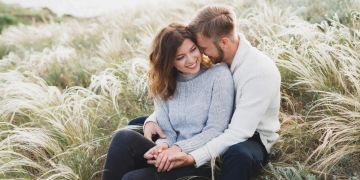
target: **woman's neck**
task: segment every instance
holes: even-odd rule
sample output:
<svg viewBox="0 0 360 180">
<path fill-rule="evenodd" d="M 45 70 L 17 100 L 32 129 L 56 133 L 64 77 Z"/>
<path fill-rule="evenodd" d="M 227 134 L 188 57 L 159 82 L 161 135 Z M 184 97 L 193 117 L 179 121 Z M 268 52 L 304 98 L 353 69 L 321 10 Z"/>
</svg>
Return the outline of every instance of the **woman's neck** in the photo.
<svg viewBox="0 0 360 180">
<path fill-rule="evenodd" d="M 188 81 L 193 79 L 203 72 L 204 70 L 203 68 L 199 68 L 201 69 L 196 73 L 190 74 L 186 74 L 179 72 L 178 74 L 178 78 L 177 78 L 178 80 L 183 82 Z"/>
</svg>

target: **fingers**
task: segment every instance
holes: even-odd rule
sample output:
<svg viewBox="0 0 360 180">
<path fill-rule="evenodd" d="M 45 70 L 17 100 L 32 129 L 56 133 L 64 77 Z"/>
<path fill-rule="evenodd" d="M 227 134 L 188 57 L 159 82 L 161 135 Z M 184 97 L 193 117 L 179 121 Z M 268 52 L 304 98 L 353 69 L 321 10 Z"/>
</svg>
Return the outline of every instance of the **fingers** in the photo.
<svg viewBox="0 0 360 180">
<path fill-rule="evenodd" d="M 144 156 L 145 159 L 150 159 L 154 158 L 153 154 L 148 151 L 148 152 L 145 153 Z"/>
<path fill-rule="evenodd" d="M 164 153 L 160 153 L 156 159 L 156 163 L 155 166 L 158 167 L 159 167 L 160 164 L 164 155 Z"/>
<path fill-rule="evenodd" d="M 151 165 L 154 165 L 155 167 L 156 161 L 155 159 L 150 159 L 152 160 L 147 160 L 147 163 Z"/>
<path fill-rule="evenodd" d="M 158 146 L 155 146 L 153 147 L 147 151 L 144 155 L 144 158 L 149 160 L 150 159 L 156 158 L 157 154 L 158 154 L 157 152 L 159 148 Z"/>
<path fill-rule="evenodd" d="M 163 172 L 165 169 L 164 168 L 168 160 L 168 156 L 166 155 L 165 154 L 162 158 L 160 163 L 158 167 L 158 172 Z"/>
<path fill-rule="evenodd" d="M 150 140 L 151 142 L 152 140 L 152 136 L 158 134 L 160 138 L 166 138 L 166 136 L 164 132 L 162 130 L 156 123 L 152 122 L 147 122 L 144 126 L 144 137 Z"/>
<path fill-rule="evenodd" d="M 170 161 L 169 160 L 168 158 L 164 165 L 162 173 L 163 172 L 168 171 L 169 168 L 172 162 Z"/>
<path fill-rule="evenodd" d="M 174 168 L 175 163 L 173 162 L 168 160 L 170 163 L 169 167 L 167 169 L 168 172 Z"/>
</svg>

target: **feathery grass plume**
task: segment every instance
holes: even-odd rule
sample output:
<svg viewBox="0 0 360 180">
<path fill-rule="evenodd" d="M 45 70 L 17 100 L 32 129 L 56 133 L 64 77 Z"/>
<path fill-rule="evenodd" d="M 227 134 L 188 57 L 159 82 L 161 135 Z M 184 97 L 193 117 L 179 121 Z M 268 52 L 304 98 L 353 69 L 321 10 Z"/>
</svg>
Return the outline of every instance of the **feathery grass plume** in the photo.
<svg viewBox="0 0 360 180">
<path fill-rule="evenodd" d="M 62 96 L 61 104 L 58 106 L 47 110 L 48 112 L 46 117 L 44 117 L 51 126 L 49 126 L 62 144 L 67 149 L 63 153 L 56 156 L 62 163 L 72 169 L 73 172 L 81 179 L 91 179 L 92 176 L 97 176 L 93 173 L 100 171 L 104 160 L 103 156 L 109 143 L 110 134 L 114 131 L 120 122 L 116 112 L 113 109 L 111 101 L 104 96 L 98 95 L 88 89 L 80 87 L 72 87 L 65 90 Z"/>
<path fill-rule="evenodd" d="M 3 85 L 0 89 L 3 93 L 0 103 L 3 111 L 2 115 L 2 119 L 10 119 L 10 122 L 18 124 L 23 128 L 18 130 L 14 128 L 1 131 L 1 133 L 14 133 L 21 134 L 22 139 L 16 138 L 19 136 L 11 136 L 1 142 L 8 143 L 8 147 L 13 148 L 9 151 L 17 152 L 19 157 L 20 155 L 25 157 L 30 156 L 36 159 L 30 160 L 24 158 L 18 161 L 24 164 L 39 164 L 28 167 L 31 176 L 37 176 L 44 172 L 56 172 L 43 167 L 42 161 L 46 161 L 45 165 L 51 160 L 44 160 L 46 155 L 50 159 L 54 159 L 53 164 L 64 161 L 70 167 L 77 172 L 80 176 L 89 175 L 89 178 L 85 177 L 82 179 L 89 179 L 93 172 L 99 170 L 102 166 L 102 159 L 97 164 L 91 163 L 102 156 L 106 149 L 109 137 L 105 135 L 111 133 L 117 126 L 113 124 L 113 116 L 115 112 L 111 110 L 111 103 L 104 97 L 97 95 L 85 88 L 79 87 L 73 87 L 66 89 L 62 95 L 57 88 L 49 86 L 41 79 L 32 77 L 40 82 L 35 83 L 25 82 L 32 80 L 17 72 L 1 73 L 0 79 Z M 39 131 L 47 129 L 52 135 L 51 140 L 54 142 L 60 143 L 59 147 L 64 148 L 66 152 L 49 153 L 47 150 L 44 154 L 43 149 L 48 150 L 46 144 L 42 144 L 44 137 L 40 136 L 43 132 L 35 134 L 33 130 L 31 134 L 27 133 L 28 126 L 35 126 L 39 127 Z M 16 160 L 8 162 L 6 167 L 22 168 Z M 26 140 L 27 138 L 34 143 L 40 144 L 38 148 L 33 148 Z M 22 116 L 26 116 L 26 122 L 20 122 L 19 119 Z M 70 147 L 82 147 L 81 149 L 69 151 Z M 86 152 L 82 158 L 78 157 L 82 152 Z M 85 164 L 79 162 L 88 160 Z M 7 168 L 10 173 L 14 170 Z M 8 174 L 6 173 L 10 177 L 17 177 Z M 9 117 L 3 117 L 9 113 Z M 20 139 L 14 142 L 14 138 Z M 71 157 L 67 156 L 71 151 Z M 34 169 L 30 167 L 42 167 Z M 25 168 L 24 172 L 29 171 Z M 6 112 L 7 108 L 10 112 Z M 78 164 L 82 164 L 81 168 Z M 21 172 L 20 170 L 15 170 Z"/>
<path fill-rule="evenodd" d="M 55 154 L 62 152 L 62 147 L 58 143 L 52 136 L 51 132 L 41 128 L 19 128 L 15 126 L 6 130 L 1 131 L 0 136 L 0 154 L 3 154 L 0 157 L 0 174 L 6 177 L 31 177 L 33 178 L 46 171 L 47 167 L 53 165 L 49 159 Z M 3 124 L 0 128 L 2 129 L 4 128 Z"/>
<path fill-rule="evenodd" d="M 281 61 L 282 66 L 286 67 L 291 71 L 296 73 L 298 78 L 292 86 L 301 86 L 307 89 L 309 93 L 316 95 L 318 100 L 313 103 L 309 102 L 315 111 L 309 111 L 310 117 L 313 116 L 315 131 L 322 133 L 321 143 L 310 157 L 313 158 L 314 165 L 317 169 L 328 171 L 340 160 L 348 155 L 355 155 L 360 153 L 356 149 L 359 145 L 357 139 L 360 138 L 358 131 L 359 124 L 358 119 L 354 114 L 357 110 L 359 86 L 358 85 L 359 70 L 358 50 L 357 43 L 359 39 L 357 36 L 353 36 L 348 28 L 336 21 L 331 21 L 333 25 L 322 24 L 325 28 L 321 28 L 326 32 L 320 34 L 316 44 L 311 44 L 306 51 L 306 58 L 301 58 L 300 54 L 296 57 L 292 57 L 287 61 Z M 339 111 L 344 116 L 340 117 L 336 115 Z M 328 156 L 331 154 L 336 154 L 336 156 Z M 347 100 L 343 102 L 338 99 Z M 329 40 L 325 38 L 332 37 Z M 344 96 L 346 98 L 338 98 Z M 317 154 L 317 156 L 312 155 Z"/>
<path fill-rule="evenodd" d="M 147 75 L 148 63 L 143 59 L 139 58 L 135 58 L 126 61 L 121 64 L 117 65 L 113 68 L 109 68 L 105 70 L 98 75 L 93 75 L 89 89 L 96 93 L 109 98 L 113 105 L 113 107 L 116 111 L 119 117 L 125 117 L 123 120 L 144 114 L 149 114 L 152 106 L 147 97 Z M 120 109 L 119 104 L 123 105 Z"/>
<path fill-rule="evenodd" d="M 117 71 L 125 73 L 127 75 L 126 80 L 128 84 L 129 90 L 133 93 L 141 98 L 143 98 L 148 95 L 147 94 L 147 84 L 148 74 L 147 74 L 149 67 L 149 61 L 146 59 L 138 58 L 134 58 L 125 62 L 119 66 L 118 65 Z"/>
<path fill-rule="evenodd" d="M 47 172 L 46 172 L 41 176 L 56 176 L 61 177 L 65 173 L 77 178 L 74 179 L 98 179 L 100 174 L 98 170 L 102 168 L 104 161 L 104 157 L 102 152 L 106 151 L 107 143 L 104 141 L 109 141 L 109 137 L 101 139 L 95 139 L 89 143 L 83 143 L 77 146 L 73 145 L 68 147 L 64 152 L 53 157 L 56 162 L 53 167 L 49 168 Z"/>
<path fill-rule="evenodd" d="M 51 180 L 63 179 L 66 180 L 73 180 L 80 179 L 80 178 L 76 173 L 72 171 L 72 169 L 67 166 L 65 166 L 61 164 L 57 164 L 54 168 L 49 170 L 43 174 L 39 177 L 38 178 L 38 179 Z"/>
<path fill-rule="evenodd" d="M 43 25 L 39 27 L 27 25 L 21 25 L 10 27 L 3 32 L 0 37 L 0 42 L 6 45 L 7 51 L 12 51 L 18 53 L 24 52 L 28 49 L 32 49 L 36 51 L 42 50 L 43 48 L 48 47 L 55 43 L 60 38 L 58 35 L 62 30 L 62 26 L 54 24 L 52 25 Z"/>
<path fill-rule="evenodd" d="M 5 73 L 0 73 L 0 108 L 1 118 L 3 121 L 10 122 L 17 124 L 32 122 L 41 112 L 45 108 L 49 106 L 57 104 L 59 101 L 58 96 L 59 98 L 60 93 L 57 88 L 49 86 L 40 78 L 36 77 L 32 73 L 28 73 L 29 78 L 24 76 L 24 75 L 14 71 L 12 71 Z"/>
<path fill-rule="evenodd" d="M 293 115 L 289 115 L 284 113 L 280 113 L 281 126 L 281 130 L 280 137 L 271 152 L 270 157 L 271 161 L 285 163 L 293 165 L 293 161 L 304 161 L 304 157 L 313 152 L 313 149 L 317 147 L 319 141 L 315 141 L 317 136 L 316 133 L 311 131 L 312 127 L 310 123 L 305 121 L 301 115 L 297 114 Z"/>
<path fill-rule="evenodd" d="M 66 142 L 73 145 L 91 142 L 92 139 L 95 139 L 95 131 L 99 128 L 101 128 L 97 126 L 102 123 L 101 121 L 108 116 L 111 116 L 114 112 L 106 109 L 110 107 L 107 101 L 104 97 L 97 95 L 91 91 L 85 88 L 79 87 L 72 87 L 65 90 L 61 98 L 61 104 L 58 106 L 51 109 L 52 115 L 54 121 L 60 121 L 60 124 L 64 126 L 63 132 L 58 135 L 64 135 L 67 141 Z"/>
<path fill-rule="evenodd" d="M 20 63 L 20 60 L 16 53 L 10 52 L 9 54 L 3 57 L 2 58 L 0 61 L 0 72 L 6 72 L 11 70 L 15 70 L 17 67 L 19 61 Z"/>
<path fill-rule="evenodd" d="M 85 86 L 89 84 L 88 80 L 91 74 L 96 72 L 99 67 L 105 67 L 103 61 L 95 55 L 94 50 L 100 39 L 98 35 L 102 29 L 98 28 L 98 25 L 92 28 L 88 28 L 85 23 L 79 23 L 75 21 L 64 23 L 67 25 L 55 24 L 43 25 L 35 28 L 28 26 L 13 27 L 0 36 L 0 42 L 3 42 L 6 49 L 10 52 L 9 56 L 5 56 L 5 61 L 3 61 L 3 69 L 16 65 L 16 69 L 20 71 L 31 70 L 29 71 L 39 70 L 38 74 L 45 79 L 51 85 L 56 85 L 64 89 L 68 86 L 80 85 Z"/>
<path fill-rule="evenodd" d="M 310 0 L 293 0 L 284 2 L 283 0 L 279 1 L 276 1 L 276 4 L 281 7 L 290 6 L 296 9 L 296 15 L 311 23 L 319 23 L 325 19 L 330 18 L 335 14 L 337 14 L 341 23 L 346 25 L 350 27 L 354 27 L 352 21 L 352 13 L 358 11 L 360 8 L 360 2 L 356 0 L 344 1 L 328 0 L 324 1 L 316 0 L 315 2 Z"/>
<path fill-rule="evenodd" d="M 89 86 L 89 89 L 94 92 L 103 96 L 107 97 L 111 100 L 114 110 L 116 110 L 120 115 L 119 103 L 118 105 L 119 101 L 118 99 L 120 95 L 123 86 L 122 81 L 114 74 L 118 71 L 117 70 L 112 68 L 108 68 L 103 71 L 98 75 L 93 75 L 91 78 L 91 82 Z"/>
<path fill-rule="evenodd" d="M 140 115 L 149 114 L 152 110 L 152 103 L 147 97 L 148 49 L 154 35 L 159 29 L 173 21 L 188 22 L 198 9 L 207 4 L 224 3 L 233 6 L 238 16 L 238 27 L 255 46 L 267 54 L 277 63 L 282 75 L 281 138 L 274 147 L 271 156 L 272 165 L 266 167 L 269 172 L 260 178 L 280 179 L 295 178 L 299 179 L 314 178 L 352 178 L 357 176 L 359 157 L 359 124 L 360 60 L 359 1 L 337 2 L 333 0 L 299 1 L 233 1 L 221 2 L 217 0 L 207 1 L 192 1 L 185 0 L 178 2 L 162 2 L 166 7 L 154 5 L 141 8 L 134 11 L 125 10 L 116 14 L 90 19 L 75 19 L 58 23 L 13 26 L 4 30 L 0 37 L 0 142 L 0 179 L 99 179 L 111 134 L 117 129 L 127 125 L 127 120 Z M 24 136 L 32 137 L 27 140 Z"/>
<path fill-rule="evenodd" d="M 270 169 L 272 174 L 274 175 L 276 179 L 281 180 L 289 180 L 287 179 L 296 180 L 315 180 L 317 179 L 315 175 L 311 173 L 311 172 L 298 162 L 297 163 L 295 167 L 279 167 L 281 166 L 274 167 L 270 162 L 269 167 Z"/>
<path fill-rule="evenodd" d="M 140 115 L 149 114 L 153 111 L 152 104 L 153 104 L 152 99 L 148 98 L 147 83 L 148 61 L 144 59 L 140 58 L 135 58 L 127 61 L 122 64 L 117 66 L 117 71 L 118 75 L 123 75 L 124 83 L 123 93 L 121 97 L 121 103 L 126 106 L 124 110 L 123 108 L 124 115 L 129 118 L 133 118 Z"/>
<path fill-rule="evenodd" d="M 288 162 L 295 159 L 302 161 L 309 155 L 313 153 L 311 162 L 316 169 L 327 172 L 343 158 L 349 155 L 357 157 L 358 153 L 356 149 L 358 145 L 358 125 L 357 120 L 354 116 L 354 108 L 347 108 L 357 105 L 358 88 L 359 38 L 357 31 L 341 24 L 336 16 L 319 24 L 312 24 L 301 19 L 289 11 L 283 11 L 272 5 L 267 4 L 263 6 L 259 6 L 244 13 L 245 20 L 240 19 L 240 23 L 254 45 L 261 49 L 275 60 L 280 68 L 283 79 L 282 89 L 284 95 L 288 93 L 298 95 L 297 99 L 304 103 L 306 109 L 297 112 L 307 117 L 306 121 L 302 122 L 293 121 L 293 123 L 305 125 L 304 133 L 296 135 L 295 131 L 290 131 L 282 126 L 282 138 L 275 147 L 282 156 L 288 157 Z M 349 103 L 329 102 L 326 93 L 349 96 Z M 288 141 L 297 140 L 302 148 L 298 149 L 294 148 L 294 144 L 287 146 Z M 345 116 L 329 121 L 340 109 Z M 292 149 L 292 155 L 288 156 L 284 153 Z M 327 156 L 335 153 L 337 157 Z M 322 101 L 326 101 L 321 105 L 316 105 Z M 337 125 L 328 126 L 333 123 Z M 286 135 L 290 137 L 285 139 Z"/>
<path fill-rule="evenodd" d="M 133 56 L 135 49 L 126 39 L 122 38 L 122 33 L 121 28 L 117 27 L 113 27 L 117 30 L 116 32 L 112 32 L 108 34 L 104 34 L 103 36 L 104 36 L 99 45 L 98 46 L 98 52 L 99 56 L 107 62 L 113 63 L 116 62 L 118 63 L 122 61 L 120 60 L 126 59 Z"/>
<path fill-rule="evenodd" d="M 312 161 L 314 166 L 320 169 L 332 169 L 340 161 L 344 158 L 350 156 L 355 156 L 360 154 L 360 146 L 359 142 L 360 136 L 360 114 L 358 109 L 360 104 L 358 95 L 344 95 L 334 92 L 318 92 L 321 94 L 321 98 L 314 103 L 314 113 L 318 120 L 313 125 L 316 130 L 323 132 L 321 139 L 321 144 L 316 148 L 307 161 L 310 161 L 314 159 L 319 159 L 316 161 Z M 356 159 L 349 162 L 354 164 L 358 163 Z M 360 170 L 360 169 L 356 168 L 354 169 Z"/>
</svg>

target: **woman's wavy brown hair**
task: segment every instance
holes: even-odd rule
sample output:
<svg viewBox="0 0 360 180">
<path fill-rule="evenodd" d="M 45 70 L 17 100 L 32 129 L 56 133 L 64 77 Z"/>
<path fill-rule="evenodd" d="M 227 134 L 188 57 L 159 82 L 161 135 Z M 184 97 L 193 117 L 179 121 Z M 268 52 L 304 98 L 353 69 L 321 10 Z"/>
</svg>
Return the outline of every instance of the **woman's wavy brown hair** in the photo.
<svg viewBox="0 0 360 180">
<path fill-rule="evenodd" d="M 181 24 L 177 23 L 172 23 L 162 29 L 155 37 L 152 43 L 149 59 L 150 59 L 149 82 L 149 94 L 151 98 L 158 97 L 163 100 L 167 100 L 175 93 L 176 85 L 176 77 L 178 72 L 174 66 L 174 62 L 177 50 L 181 45 L 185 39 L 189 39 L 196 43 L 195 36 L 189 31 L 187 27 Z M 210 65 L 210 60 L 204 61 L 204 57 L 202 64 L 209 68 Z"/>
</svg>

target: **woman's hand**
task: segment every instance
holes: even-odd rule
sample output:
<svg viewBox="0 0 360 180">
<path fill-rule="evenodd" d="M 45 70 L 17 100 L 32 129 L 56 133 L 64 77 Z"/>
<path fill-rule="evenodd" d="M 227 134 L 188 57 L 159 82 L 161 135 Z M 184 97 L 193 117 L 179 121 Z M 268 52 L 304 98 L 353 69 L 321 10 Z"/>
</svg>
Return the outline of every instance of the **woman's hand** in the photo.
<svg viewBox="0 0 360 180">
<path fill-rule="evenodd" d="M 165 139 L 166 137 L 166 136 L 162 130 L 158 125 L 157 123 L 150 121 L 146 122 L 145 123 L 145 124 L 143 128 L 144 128 L 144 137 L 150 140 L 150 141 L 154 141 L 152 139 L 153 136 L 158 135 L 160 136 L 158 137 Z"/>
<path fill-rule="evenodd" d="M 168 169 L 167 171 L 169 171 L 174 168 L 184 167 L 185 166 L 195 165 L 195 161 L 193 157 L 190 155 L 183 152 L 178 152 L 176 153 L 171 155 L 168 160 L 171 161 L 171 165 Z"/>
<path fill-rule="evenodd" d="M 168 144 L 166 143 L 162 143 L 160 144 L 159 144 L 155 146 L 150 149 L 144 154 L 144 158 L 147 159 L 148 164 L 152 164 L 155 165 L 157 157 L 158 157 L 159 153 L 160 153 L 169 148 Z"/>
<path fill-rule="evenodd" d="M 173 146 L 167 149 L 160 153 L 156 159 L 156 161 L 155 165 L 158 169 L 158 172 L 162 172 L 169 171 L 174 165 L 174 163 L 170 161 L 169 157 L 170 157 L 177 153 L 181 152 L 181 148 L 176 145 L 173 145 Z"/>
</svg>

